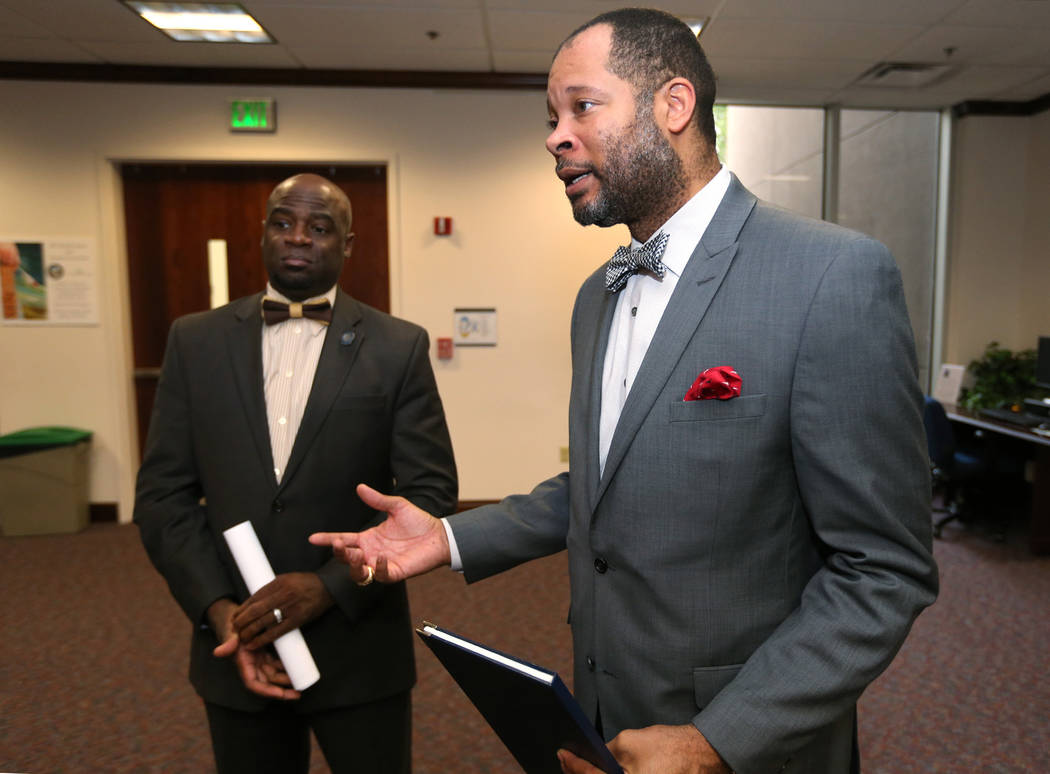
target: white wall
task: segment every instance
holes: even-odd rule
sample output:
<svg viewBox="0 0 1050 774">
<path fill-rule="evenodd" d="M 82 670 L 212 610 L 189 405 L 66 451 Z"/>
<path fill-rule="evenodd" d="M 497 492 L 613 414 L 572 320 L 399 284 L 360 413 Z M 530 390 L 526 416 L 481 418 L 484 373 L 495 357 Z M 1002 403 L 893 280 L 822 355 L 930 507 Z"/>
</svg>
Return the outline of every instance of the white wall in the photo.
<svg viewBox="0 0 1050 774">
<path fill-rule="evenodd" d="M 1050 182 L 1045 171 L 1050 168 L 1050 111 L 1031 117 L 964 117 L 956 123 L 953 145 L 951 213 L 944 362 L 966 364 L 980 355 L 991 340 L 1013 350 L 1035 347 L 1039 335 L 1050 335 L 1050 213 Z"/>
<path fill-rule="evenodd" d="M 544 146 L 545 98 L 542 92 L 516 92 L 74 84 L 0 81 L 0 236 L 70 236 L 94 238 L 99 258 L 101 325 L 94 327 L 0 328 L 0 434 L 38 424 L 66 424 L 94 430 L 90 500 L 118 503 L 120 520 L 130 519 L 137 463 L 125 250 L 116 161 L 131 160 L 386 162 L 390 167 L 392 311 L 427 328 L 432 338 L 452 335 L 452 309 L 457 306 L 494 306 L 498 309 L 500 342 L 496 349 L 457 350 L 453 362 L 434 362 L 459 464 L 462 499 L 491 499 L 526 489 L 562 469 L 557 448 L 566 444 L 569 373 L 568 322 L 575 293 L 582 280 L 628 237 L 625 229 L 582 229 L 575 223 Z M 278 102 L 279 131 L 274 135 L 231 134 L 226 127 L 228 97 L 273 96 Z M 448 240 L 431 236 L 432 217 L 453 216 L 456 234 Z"/>
</svg>

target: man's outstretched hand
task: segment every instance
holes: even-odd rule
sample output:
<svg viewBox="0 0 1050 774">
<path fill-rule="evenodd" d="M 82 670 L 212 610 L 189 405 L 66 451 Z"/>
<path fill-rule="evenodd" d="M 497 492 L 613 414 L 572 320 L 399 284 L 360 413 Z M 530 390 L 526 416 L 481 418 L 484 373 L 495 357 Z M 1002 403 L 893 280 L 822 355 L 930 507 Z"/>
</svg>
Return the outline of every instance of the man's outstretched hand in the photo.
<svg viewBox="0 0 1050 774">
<path fill-rule="evenodd" d="M 357 488 L 358 495 L 370 507 L 387 513 L 387 519 L 377 526 L 359 533 L 314 533 L 308 538 L 313 545 L 329 545 L 338 559 L 349 565 L 351 577 L 357 583 L 367 583 L 372 572 L 375 580 L 385 583 L 399 582 L 451 563 L 450 549 L 444 527 L 439 520 L 401 497 L 384 495 L 361 483 Z"/>
</svg>

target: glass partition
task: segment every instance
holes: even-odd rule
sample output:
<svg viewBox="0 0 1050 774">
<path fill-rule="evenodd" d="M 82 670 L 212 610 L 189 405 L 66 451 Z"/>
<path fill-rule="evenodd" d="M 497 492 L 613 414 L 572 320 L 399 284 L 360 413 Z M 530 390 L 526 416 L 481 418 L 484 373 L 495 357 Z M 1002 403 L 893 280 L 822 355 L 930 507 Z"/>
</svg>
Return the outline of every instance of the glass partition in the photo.
<svg viewBox="0 0 1050 774">
<path fill-rule="evenodd" d="M 937 200 L 939 113 L 930 111 L 886 111 L 843 109 L 841 113 L 839 148 L 838 223 L 875 237 L 889 247 L 901 269 L 908 308 L 915 336 L 920 368 L 920 384 L 929 385 L 934 278 Z"/>
<path fill-rule="evenodd" d="M 798 108 L 716 105 L 716 126 L 720 132 L 719 143 L 720 156 L 727 167 L 736 174 L 743 184 L 759 198 L 815 218 L 821 217 L 823 178 L 823 133 L 824 111 L 818 108 Z"/>
</svg>

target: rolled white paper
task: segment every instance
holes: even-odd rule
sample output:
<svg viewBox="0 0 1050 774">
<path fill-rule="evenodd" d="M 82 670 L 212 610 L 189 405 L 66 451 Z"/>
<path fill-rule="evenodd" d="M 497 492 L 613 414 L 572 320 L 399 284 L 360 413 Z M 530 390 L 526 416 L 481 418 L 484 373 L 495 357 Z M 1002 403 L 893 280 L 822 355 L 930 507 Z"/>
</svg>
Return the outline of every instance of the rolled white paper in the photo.
<svg viewBox="0 0 1050 774">
<path fill-rule="evenodd" d="M 249 592 L 253 594 L 276 577 L 250 521 L 244 521 L 224 531 L 224 536 Z M 295 629 L 276 639 L 273 644 L 295 690 L 301 691 L 314 684 L 321 677 L 300 629 Z"/>
</svg>

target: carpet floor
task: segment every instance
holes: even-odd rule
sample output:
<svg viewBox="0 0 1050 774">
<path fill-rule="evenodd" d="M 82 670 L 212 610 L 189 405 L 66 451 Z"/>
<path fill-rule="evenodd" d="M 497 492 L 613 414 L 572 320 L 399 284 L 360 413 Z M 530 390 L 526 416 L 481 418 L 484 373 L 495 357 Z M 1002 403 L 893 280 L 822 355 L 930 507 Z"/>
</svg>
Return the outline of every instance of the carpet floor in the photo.
<svg viewBox="0 0 1050 774">
<path fill-rule="evenodd" d="M 135 526 L 96 523 L 77 535 L 0 538 L 0 583 L 4 608 L 0 623 L 0 771 L 39 774 L 67 772 L 213 772 L 204 712 L 187 679 L 187 623 L 143 553 Z M 1020 527 L 999 544 L 972 530 L 949 526 L 935 548 L 943 581 L 939 601 L 921 616 L 899 656 L 860 701 L 860 735 L 864 774 L 1050 772 L 1050 559 L 1030 556 Z M 408 584 L 415 621 L 427 620 L 558 672 L 570 683 L 570 637 L 567 625 L 567 569 L 564 554 L 534 562 L 470 587 L 450 571 L 437 571 Z M 419 682 L 414 692 L 413 760 L 415 774 L 495 774 L 520 770 L 431 653 L 418 643 Z M 311 773 L 328 771 L 315 745 Z"/>
</svg>

